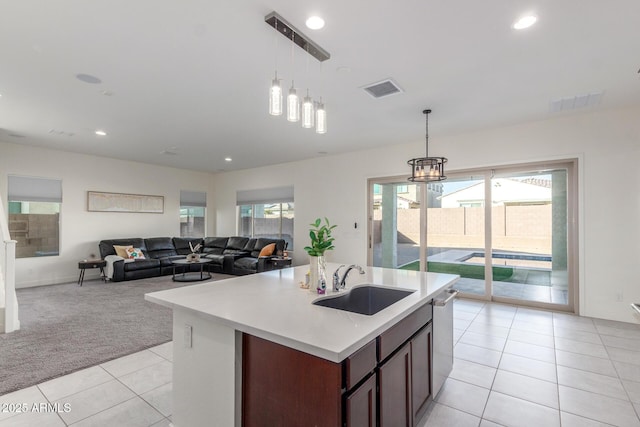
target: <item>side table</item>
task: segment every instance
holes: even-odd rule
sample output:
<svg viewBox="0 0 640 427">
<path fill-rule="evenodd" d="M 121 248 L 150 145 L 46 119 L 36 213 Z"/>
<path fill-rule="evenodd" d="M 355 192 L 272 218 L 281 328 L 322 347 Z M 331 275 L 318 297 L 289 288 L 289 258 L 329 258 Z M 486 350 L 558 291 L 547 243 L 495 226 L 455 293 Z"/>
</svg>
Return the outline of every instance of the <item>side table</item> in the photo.
<svg viewBox="0 0 640 427">
<path fill-rule="evenodd" d="M 86 268 L 87 269 L 99 268 L 102 280 L 106 282 L 106 278 L 104 270 L 106 266 L 106 261 L 101 259 L 95 260 L 86 260 L 78 262 L 78 268 L 80 269 L 80 273 L 78 281 L 79 285 L 82 287 Z"/>
<path fill-rule="evenodd" d="M 275 269 L 281 269 L 292 266 L 292 258 L 286 258 L 274 257 L 276 258 L 271 258 L 270 261 Z"/>
</svg>

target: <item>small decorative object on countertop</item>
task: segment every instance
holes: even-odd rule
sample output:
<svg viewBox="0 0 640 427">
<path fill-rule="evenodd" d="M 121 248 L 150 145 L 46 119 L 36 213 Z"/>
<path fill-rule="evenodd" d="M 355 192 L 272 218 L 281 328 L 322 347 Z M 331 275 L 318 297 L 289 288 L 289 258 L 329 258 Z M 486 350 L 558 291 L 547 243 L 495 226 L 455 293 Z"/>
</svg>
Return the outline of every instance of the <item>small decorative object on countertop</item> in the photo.
<svg viewBox="0 0 640 427">
<path fill-rule="evenodd" d="M 331 235 L 332 230 L 337 226 L 331 224 L 325 216 L 325 224 L 321 226 L 322 220 L 318 217 L 315 222 L 311 224 L 311 228 L 309 233 L 311 241 L 311 245 L 304 248 L 310 256 L 310 271 L 311 279 L 309 288 L 311 292 L 323 293 L 326 288 L 326 261 L 324 257 L 325 251 L 334 249 L 333 242 L 335 240 Z M 324 288 L 322 282 L 322 281 L 324 281 Z"/>
<path fill-rule="evenodd" d="M 307 289 L 311 288 L 310 287 L 310 271 L 308 271 L 305 275 L 305 280 L 303 283 L 301 280 L 300 284 L 300 288 Z"/>
</svg>

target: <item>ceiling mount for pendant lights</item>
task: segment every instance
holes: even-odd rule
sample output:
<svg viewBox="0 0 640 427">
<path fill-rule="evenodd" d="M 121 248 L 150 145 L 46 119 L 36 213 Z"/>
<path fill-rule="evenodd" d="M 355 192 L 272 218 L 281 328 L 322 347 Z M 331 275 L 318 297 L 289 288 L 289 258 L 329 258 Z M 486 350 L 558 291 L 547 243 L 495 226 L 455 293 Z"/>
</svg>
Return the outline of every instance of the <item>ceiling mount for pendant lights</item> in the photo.
<svg viewBox="0 0 640 427">
<path fill-rule="evenodd" d="M 319 61 L 322 62 L 330 59 L 330 54 L 297 29 L 282 18 L 279 14 L 274 11 L 265 16 L 265 22 L 282 34 L 287 39 L 292 41 L 301 48 Z"/>
<path fill-rule="evenodd" d="M 446 179 L 444 168 L 444 164 L 448 161 L 443 157 L 429 157 L 428 150 L 429 135 L 428 132 L 428 116 L 431 112 L 430 108 L 423 111 L 426 122 L 425 157 L 411 159 L 406 163 L 411 166 L 411 176 L 407 179 L 412 182 L 423 182 L 425 183 L 442 181 Z"/>
</svg>

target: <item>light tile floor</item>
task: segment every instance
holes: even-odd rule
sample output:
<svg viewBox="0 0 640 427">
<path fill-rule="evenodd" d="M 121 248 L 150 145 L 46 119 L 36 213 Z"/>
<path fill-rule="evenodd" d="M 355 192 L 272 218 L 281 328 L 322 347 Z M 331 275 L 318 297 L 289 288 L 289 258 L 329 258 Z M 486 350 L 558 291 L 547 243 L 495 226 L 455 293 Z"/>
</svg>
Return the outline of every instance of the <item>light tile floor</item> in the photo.
<svg viewBox="0 0 640 427">
<path fill-rule="evenodd" d="M 640 427 L 640 325 L 587 318 L 566 314 L 471 300 L 456 300 L 454 307 L 454 369 L 439 394 L 420 423 L 420 427 L 455 426 L 573 427 L 606 426 Z"/>
<path fill-rule="evenodd" d="M 0 396 L 0 427 L 28 427 L 32 426 L 47 427 L 129 426 L 134 427 L 170 427 L 172 408 L 172 342 L 158 346 L 95 366 L 24 389 Z"/>
<path fill-rule="evenodd" d="M 640 325 L 586 318 L 566 314 L 471 300 L 456 300 L 454 307 L 455 362 L 452 373 L 419 425 L 423 427 L 458 427 L 525 426 L 539 427 L 640 426 Z M 37 426 L 41 427 L 74 426 L 120 426 L 167 427 L 171 425 L 172 343 L 162 345 L 5 395 L 0 396 L 0 427 Z M 24 412 L 18 414 L 16 404 L 24 404 Z"/>
</svg>

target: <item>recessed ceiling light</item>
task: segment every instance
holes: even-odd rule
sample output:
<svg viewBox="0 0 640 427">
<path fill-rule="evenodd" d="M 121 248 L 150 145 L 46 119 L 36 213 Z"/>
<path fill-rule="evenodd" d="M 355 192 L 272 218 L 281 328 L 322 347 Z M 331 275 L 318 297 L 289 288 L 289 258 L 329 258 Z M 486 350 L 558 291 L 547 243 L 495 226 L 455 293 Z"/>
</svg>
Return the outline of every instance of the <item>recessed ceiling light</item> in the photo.
<svg viewBox="0 0 640 427">
<path fill-rule="evenodd" d="M 95 133 L 96 135 L 101 136 L 105 136 L 108 134 L 105 131 L 101 130 L 96 130 Z"/>
<path fill-rule="evenodd" d="M 231 162 L 232 160 L 232 158 L 228 157 L 227 156 L 224 160 L 227 162 Z"/>
<path fill-rule="evenodd" d="M 519 30 L 527 28 L 531 26 L 536 23 L 537 19 L 537 17 L 533 15 L 528 15 L 521 18 L 513 24 L 513 28 L 517 30 Z"/>
<path fill-rule="evenodd" d="M 306 21 L 306 25 L 309 29 L 316 30 L 323 28 L 325 24 L 325 22 L 321 17 L 317 16 L 310 16 Z"/>
<path fill-rule="evenodd" d="M 84 82 L 92 84 L 98 84 L 102 82 L 100 78 L 87 74 L 78 74 L 77 73 L 76 78 Z"/>
</svg>

